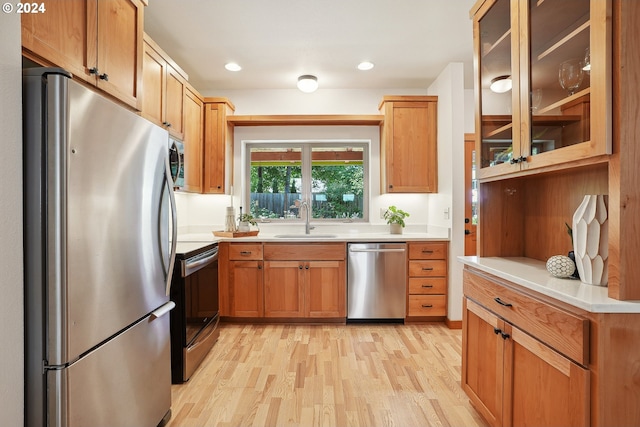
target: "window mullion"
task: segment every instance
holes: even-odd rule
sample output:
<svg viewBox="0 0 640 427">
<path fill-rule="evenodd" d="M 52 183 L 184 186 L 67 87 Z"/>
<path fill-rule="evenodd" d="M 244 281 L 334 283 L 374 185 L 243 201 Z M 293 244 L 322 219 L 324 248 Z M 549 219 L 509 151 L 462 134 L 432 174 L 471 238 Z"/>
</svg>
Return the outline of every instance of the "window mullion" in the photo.
<svg viewBox="0 0 640 427">
<path fill-rule="evenodd" d="M 302 186 L 301 191 L 302 195 L 302 199 L 307 201 L 310 210 L 309 215 L 312 216 L 312 173 L 311 169 L 312 163 L 312 148 L 310 144 L 304 144 L 302 147 Z"/>
</svg>

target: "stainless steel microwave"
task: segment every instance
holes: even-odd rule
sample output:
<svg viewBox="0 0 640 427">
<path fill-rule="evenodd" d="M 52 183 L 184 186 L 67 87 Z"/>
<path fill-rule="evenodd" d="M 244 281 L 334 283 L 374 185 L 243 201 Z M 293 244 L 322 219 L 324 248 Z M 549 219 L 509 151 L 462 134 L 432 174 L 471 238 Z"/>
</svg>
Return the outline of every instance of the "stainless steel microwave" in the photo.
<svg viewBox="0 0 640 427">
<path fill-rule="evenodd" d="M 169 157 L 171 173 L 174 185 L 174 189 L 181 189 L 184 185 L 185 166 L 184 159 L 184 144 L 180 141 L 170 138 L 169 139 Z"/>
</svg>

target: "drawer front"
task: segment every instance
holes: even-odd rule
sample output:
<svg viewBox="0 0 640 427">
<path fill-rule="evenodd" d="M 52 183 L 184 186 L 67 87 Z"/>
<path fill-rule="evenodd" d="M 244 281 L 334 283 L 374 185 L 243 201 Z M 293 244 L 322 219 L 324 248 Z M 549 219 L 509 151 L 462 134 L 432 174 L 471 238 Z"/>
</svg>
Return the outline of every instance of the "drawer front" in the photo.
<svg viewBox="0 0 640 427">
<path fill-rule="evenodd" d="M 533 336 L 576 362 L 586 366 L 589 361 L 588 353 L 589 349 L 589 320 L 570 313 L 529 295 L 496 282 L 492 277 L 465 269 L 463 279 L 463 288 L 465 296 L 477 302 L 502 318 Z"/>
<path fill-rule="evenodd" d="M 422 260 L 418 261 L 414 260 L 409 260 L 409 277 L 429 277 L 433 276 L 440 277 L 446 277 L 447 273 L 447 264 L 445 260 Z"/>
<path fill-rule="evenodd" d="M 409 293 L 414 295 L 425 294 L 446 294 L 447 288 L 447 279 L 442 277 L 426 278 L 419 278 L 413 277 L 409 279 Z"/>
<path fill-rule="evenodd" d="M 264 243 L 264 260 L 290 260 L 297 261 L 299 260 L 336 261 L 346 260 L 346 248 L 345 243 Z"/>
<path fill-rule="evenodd" d="M 262 260 L 263 256 L 263 247 L 261 243 L 245 244 L 231 243 L 229 246 L 229 260 Z"/>
<path fill-rule="evenodd" d="M 409 259 L 447 259 L 448 246 L 447 242 L 409 242 Z"/>
<path fill-rule="evenodd" d="M 409 295 L 409 303 L 408 316 L 446 316 L 446 295 Z"/>
</svg>

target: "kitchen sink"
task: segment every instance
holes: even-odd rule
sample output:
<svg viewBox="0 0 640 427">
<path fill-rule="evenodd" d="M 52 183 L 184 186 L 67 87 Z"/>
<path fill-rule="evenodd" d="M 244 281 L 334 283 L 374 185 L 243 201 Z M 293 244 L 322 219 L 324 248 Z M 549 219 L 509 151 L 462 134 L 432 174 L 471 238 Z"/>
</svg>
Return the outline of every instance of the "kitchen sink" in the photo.
<svg viewBox="0 0 640 427">
<path fill-rule="evenodd" d="M 274 236 L 275 238 L 292 239 L 304 239 L 315 238 L 328 239 L 335 238 L 338 236 L 334 234 L 280 234 Z"/>
</svg>

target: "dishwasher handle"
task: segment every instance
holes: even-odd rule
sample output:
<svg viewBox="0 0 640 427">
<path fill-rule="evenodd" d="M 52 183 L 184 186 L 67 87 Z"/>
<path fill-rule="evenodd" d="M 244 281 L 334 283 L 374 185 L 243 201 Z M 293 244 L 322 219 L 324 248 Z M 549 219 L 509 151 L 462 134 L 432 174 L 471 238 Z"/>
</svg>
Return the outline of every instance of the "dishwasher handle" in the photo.
<svg viewBox="0 0 640 427">
<path fill-rule="evenodd" d="M 406 252 L 406 249 L 402 248 L 381 248 L 359 249 L 349 248 L 350 253 L 351 252 L 360 252 L 371 253 L 392 252 Z"/>
</svg>

